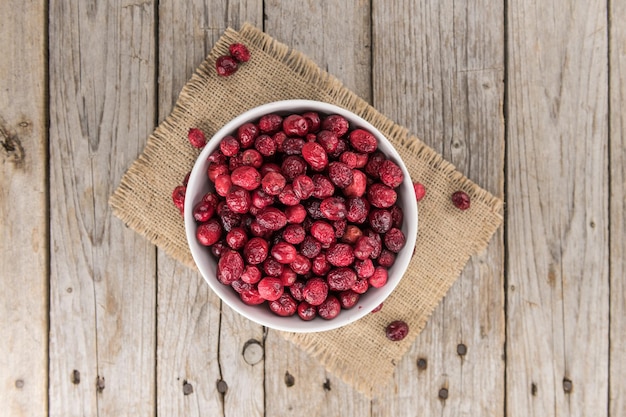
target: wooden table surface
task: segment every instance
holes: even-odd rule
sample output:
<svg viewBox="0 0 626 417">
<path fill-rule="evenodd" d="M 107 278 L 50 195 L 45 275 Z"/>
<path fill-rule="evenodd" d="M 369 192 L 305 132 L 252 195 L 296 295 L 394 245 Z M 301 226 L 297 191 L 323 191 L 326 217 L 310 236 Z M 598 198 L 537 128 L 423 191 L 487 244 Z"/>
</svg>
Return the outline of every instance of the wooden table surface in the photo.
<svg viewBox="0 0 626 417">
<path fill-rule="evenodd" d="M 401 0 L 395 1 L 165 0 L 1 0 L 0 9 L 0 416 L 520 416 L 626 416 L 626 247 L 626 1 L 529 0 L 525 1 Z M 198 275 L 178 264 L 112 216 L 107 201 L 126 169 L 140 153 L 150 132 L 171 110 L 181 88 L 227 26 L 238 28 L 247 20 L 279 40 L 302 51 L 386 115 L 410 129 L 473 180 L 506 201 L 505 222 L 484 254 L 473 257 L 402 362 L 381 396 L 370 401 L 277 335 L 240 317 L 220 302 Z"/>
</svg>

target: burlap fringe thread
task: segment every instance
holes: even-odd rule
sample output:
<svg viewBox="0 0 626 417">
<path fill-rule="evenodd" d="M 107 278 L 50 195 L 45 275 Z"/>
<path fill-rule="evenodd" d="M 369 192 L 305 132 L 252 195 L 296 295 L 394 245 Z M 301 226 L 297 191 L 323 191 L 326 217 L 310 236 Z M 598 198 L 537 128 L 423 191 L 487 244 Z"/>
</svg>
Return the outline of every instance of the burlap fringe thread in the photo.
<svg viewBox="0 0 626 417">
<path fill-rule="evenodd" d="M 236 42 L 244 42 L 252 49 L 259 49 L 286 65 L 303 82 L 315 85 L 330 97 L 329 101 L 354 112 L 374 125 L 398 147 L 403 148 L 414 157 L 445 176 L 452 187 L 465 190 L 471 197 L 473 204 L 488 207 L 491 215 L 483 217 L 486 222 L 482 233 L 477 236 L 473 248 L 473 253 L 481 252 L 486 248 L 493 234 L 502 222 L 502 201 L 479 187 L 456 170 L 454 166 L 416 137 L 409 134 L 407 129 L 398 125 L 383 115 L 347 88 L 333 76 L 324 72 L 313 62 L 300 52 L 291 49 L 250 25 L 246 23 L 239 33 L 229 28 L 219 40 L 209 55 L 182 90 L 172 113 L 150 137 L 143 153 L 128 170 L 110 201 L 113 213 L 129 226 L 158 246 L 171 256 L 195 269 L 195 265 L 188 250 L 162 237 L 142 224 L 133 213 L 125 209 L 124 200 L 133 191 L 128 179 L 150 169 L 151 160 L 156 156 L 155 142 L 166 140 L 168 135 L 173 133 L 174 127 L 184 114 L 189 111 L 190 98 L 203 87 L 203 79 L 216 76 L 214 65 L 216 58 L 226 53 L 230 44 Z M 365 376 L 343 361 L 335 350 L 329 350 L 318 335 L 279 332 L 286 338 L 322 362 L 329 371 L 337 375 L 363 393 L 369 396 L 375 395 L 381 384 L 375 384 L 370 375 Z M 414 337 L 422 330 L 430 316 L 451 285 L 453 280 L 430 295 L 435 301 L 422 312 L 419 322 L 414 325 L 411 333 Z M 377 371 L 377 381 L 390 379 L 396 364 Z M 460 273 L 466 261 L 455 270 L 456 278 Z M 196 158 L 190 151 L 189 158 L 191 163 Z M 402 354 L 411 346 L 407 344 Z"/>
</svg>

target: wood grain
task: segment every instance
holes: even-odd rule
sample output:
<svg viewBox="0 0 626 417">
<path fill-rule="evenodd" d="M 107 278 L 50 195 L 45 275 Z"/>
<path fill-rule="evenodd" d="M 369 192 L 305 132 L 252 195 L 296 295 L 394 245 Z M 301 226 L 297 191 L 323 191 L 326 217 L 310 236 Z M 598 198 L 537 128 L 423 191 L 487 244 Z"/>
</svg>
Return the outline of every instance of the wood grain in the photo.
<svg viewBox="0 0 626 417">
<path fill-rule="evenodd" d="M 307 55 L 321 67 L 341 80 L 346 86 L 366 100 L 371 100 L 370 29 L 370 2 L 327 2 L 305 1 L 286 2 L 271 0 L 266 2 L 265 19 L 265 29 L 270 35 Z M 370 401 L 340 379 L 325 371 L 324 367 L 301 350 L 286 341 L 277 333 L 270 331 L 266 341 L 266 413 L 271 416 L 306 415 L 336 415 L 339 409 L 343 415 L 370 416 Z"/>
<path fill-rule="evenodd" d="M 47 93 L 46 76 L 46 6 L 44 1 L 36 0 L 27 1 L 11 0 L 0 2 L 0 15 L 3 23 L 0 27 L 0 43 L 3 54 L 0 65 L 0 168 L 0 280 L 2 291 L 0 303 L 0 411 L 6 415 L 17 416 L 43 415 L 47 412 L 48 270 L 48 230 L 46 176 L 47 159 L 46 102 Z"/>
<path fill-rule="evenodd" d="M 610 332 L 609 383 L 609 416 L 613 417 L 623 415 L 626 409 L 626 388 L 622 382 L 626 380 L 626 318 L 626 264 L 624 257 L 626 250 L 626 28 L 622 23 L 626 18 L 626 3 L 612 0 L 609 11 L 610 30 L 609 35 L 609 55 L 610 133 L 610 208 Z"/>
<path fill-rule="evenodd" d="M 239 415 L 248 416 L 263 415 L 264 406 L 263 373 L 263 361 L 251 366 L 244 361 L 241 353 L 246 342 L 251 339 L 263 341 L 263 328 L 243 319 L 237 318 L 232 310 L 221 308 L 220 300 L 196 271 L 189 270 L 159 250 L 158 257 L 157 399 L 157 414 L 194 416 L 205 415 Z M 262 2 L 255 0 L 245 1 L 198 0 L 183 3 L 169 0 L 159 2 L 159 69 L 158 111 L 160 122 L 170 113 L 181 89 L 227 27 L 231 26 L 237 28 L 246 21 L 262 26 Z M 229 388 L 224 396 L 218 390 L 219 380 L 224 380 Z"/>
<path fill-rule="evenodd" d="M 155 248 L 112 216 L 107 201 L 123 173 L 141 151 L 155 120 L 155 15 L 153 2 L 76 2 L 52 1 L 49 6 L 50 72 L 50 229 L 51 236 L 50 313 L 50 411 L 50 416 L 115 415 L 131 414 L 138 416 L 154 415 L 155 311 Z"/>
<path fill-rule="evenodd" d="M 507 416 L 606 416 L 608 392 L 609 281 L 608 248 L 608 176 L 607 15 L 606 2 L 594 1 L 581 3 L 529 1 L 509 3 L 507 17 L 508 59 L 508 211 L 507 215 L 509 264 L 507 325 Z"/>
<path fill-rule="evenodd" d="M 459 170 L 494 194 L 503 197 L 504 169 L 504 127 L 502 121 L 504 85 L 504 44 L 503 3 L 485 2 L 449 1 L 439 2 L 404 1 L 391 3 L 373 2 L 373 104 L 382 112 L 408 128 L 455 165 Z M 502 357 L 505 331 L 503 282 L 504 272 L 504 244 L 502 231 L 498 230 L 485 253 L 473 257 L 435 312 L 411 349 L 398 365 L 394 378 L 383 394 L 373 402 L 373 416 L 407 415 L 408 410 L 416 410 L 425 415 L 474 415 L 493 416 L 502 415 L 504 408 L 504 362 Z"/>
</svg>

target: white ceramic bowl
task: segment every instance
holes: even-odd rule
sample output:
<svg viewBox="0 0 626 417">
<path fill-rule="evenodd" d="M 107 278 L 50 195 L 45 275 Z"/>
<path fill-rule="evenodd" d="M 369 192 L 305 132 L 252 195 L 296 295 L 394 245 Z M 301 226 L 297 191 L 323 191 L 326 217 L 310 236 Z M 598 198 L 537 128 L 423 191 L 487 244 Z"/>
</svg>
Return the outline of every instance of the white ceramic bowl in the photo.
<svg viewBox="0 0 626 417">
<path fill-rule="evenodd" d="M 187 239 L 193 257 L 202 275 L 214 292 L 235 311 L 255 322 L 274 329 L 293 332 L 318 332 L 337 328 L 355 321 L 364 316 L 386 299 L 398 284 L 407 268 L 415 246 L 418 222 L 417 205 L 410 175 L 397 152 L 388 140 L 372 125 L 357 115 L 337 106 L 322 102 L 303 100 L 288 100 L 265 104 L 250 110 L 231 120 L 212 137 L 199 156 L 192 170 L 187 187 L 184 216 Z M 256 121 L 263 115 L 273 113 L 284 115 L 315 110 L 321 114 L 340 114 L 349 121 L 351 129 L 361 127 L 373 133 L 378 141 L 378 149 L 400 166 L 404 173 L 404 180 L 397 190 L 398 197 L 397 204 L 402 208 L 404 215 L 402 230 L 406 237 L 406 245 L 397 255 L 395 263 L 388 271 L 388 282 L 381 288 L 370 288 L 352 309 L 342 310 L 336 318 L 327 320 L 317 317 L 310 321 L 302 321 L 297 314 L 290 317 L 280 317 L 271 312 L 266 305 L 251 306 L 244 304 L 233 289 L 220 283 L 216 277 L 217 263 L 209 249 L 199 244 L 196 238 L 196 224 L 193 217 L 193 208 L 213 186 L 207 178 L 208 156 L 219 147 L 222 137 L 234 133 L 243 123 Z"/>
</svg>

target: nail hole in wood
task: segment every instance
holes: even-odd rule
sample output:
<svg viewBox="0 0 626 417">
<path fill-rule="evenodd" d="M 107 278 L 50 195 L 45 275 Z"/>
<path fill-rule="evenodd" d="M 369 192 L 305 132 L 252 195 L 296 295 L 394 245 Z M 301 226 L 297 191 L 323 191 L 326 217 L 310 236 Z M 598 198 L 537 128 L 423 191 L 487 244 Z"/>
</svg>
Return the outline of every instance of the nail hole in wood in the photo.
<svg viewBox="0 0 626 417">
<path fill-rule="evenodd" d="M 21 379 L 17 379 L 15 382 L 15 387 L 19 389 L 22 389 L 24 386 L 24 381 Z"/>
<path fill-rule="evenodd" d="M 419 358 L 417 361 L 417 366 L 419 370 L 426 370 L 427 368 L 427 360 L 424 358 Z"/>
<path fill-rule="evenodd" d="M 105 378 L 101 376 L 97 376 L 96 385 L 97 391 L 98 393 L 102 393 L 105 388 Z"/>
<path fill-rule="evenodd" d="M 467 352 L 467 346 L 462 343 L 457 345 L 457 354 L 460 356 L 465 356 Z"/>
<path fill-rule="evenodd" d="M 446 388 L 441 388 L 439 391 L 438 395 L 440 399 L 445 400 L 448 398 L 448 389 Z"/>
<path fill-rule="evenodd" d="M 226 382 L 226 381 L 219 379 L 216 384 L 218 392 L 221 394 L 226 394 L 228 390 L 228 386 Z"/>
<path fill-rule="evenodd" d="M 77 370 L 73 370 L 72 373 L 71 378 L 71 382 L 76 385 L 80 383 L 80 372 Z"/>
<path fill-rule="evenodd" d="M 532 383 L 531 384 L 531 394 L 532 396 L 536 396 L 537 392 L 537 386 L 534 382 Z"/>
<path fill-rule="evenodd" d="M 295 383 L 295 379 L 293 375 L 292 375 L 287 371 L 285 372 L 284 381 L 286 386 L 288 387 L 292 387 Z"/>
<path fill-rule="evenodd" d="M 184 380 L 183 383 L 183 393 L 185 396 L 193 393 L 193 385 L 191 384 L 186 380 Z"/>
<path fill-rule="evenodd" d="M 573 384 L 572 381 L 567 378 L 564 378 L 563 382 L 563 386 L 564 392 L 568 394 L 572 392 L 573 388 Z"/>
<path fill-rule="evenodd" d="M 331 384 L 329 379 L 327 378 L 326 378 L 324 383 L 323 384 L 323 389 L 326 391 L 331 391 Z"/>
</svg>

